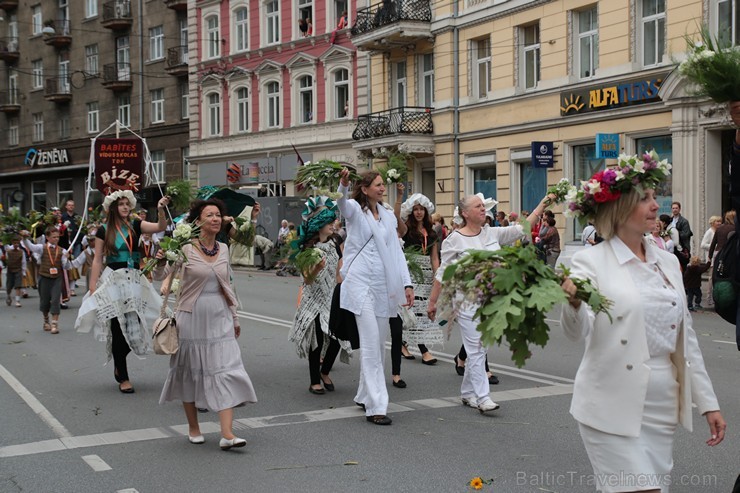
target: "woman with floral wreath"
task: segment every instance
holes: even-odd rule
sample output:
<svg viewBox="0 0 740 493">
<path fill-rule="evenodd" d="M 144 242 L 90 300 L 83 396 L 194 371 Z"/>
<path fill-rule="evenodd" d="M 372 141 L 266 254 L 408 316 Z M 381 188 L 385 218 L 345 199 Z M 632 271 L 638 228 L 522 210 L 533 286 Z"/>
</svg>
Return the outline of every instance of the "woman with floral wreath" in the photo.
<svg viewBox="0 0 740 493">
<path fill-rule="evenodd" d="M 620 156 L 618 167 L 599 172 L 566 197 L 566 214 L 584 221 L 591 220 L 606 241 L 575 253 L 572 259 L 571 277 L 589 280 L 613 305 L 610 315 L 594 313 L 590 307 L 575 296 L 577 286 L 568 278 L 561 285 L 570 299 L 563 308 L 560 321 L 567 337 L 574 341 L 585 340 L 585 351 L 576 374 L 570 411 L 576 421 L 596 478 L 601 480 L 595 486 L 605 492 L 629 492 L 637 490 L 633 478 L 651 478 L 659 483 L 651 483 L 650 492 L 669 491 L 673 444 L 678 423 L 692 431 L 692 402 L 708 422 L 710 435 L 707 445 L 714 446 L 723 440 L 726 426 L 704 363 L 687 305 L 679 262 L 675 256 L 651 243 L 645 235 L 654 227 L 659 208 L 655 190 L 669 173 L 670 165 L 653 152 L 640 156 Z"/>
<path fill-rule="evenodd" d="M 139 355 L 145 354 L 150 346 L 150 328 L 160 311 L 161 299 L 146 278 L 139 270 L 139 252 L 137 248 L 140 236 L 144 233 L 154 234 L 165 230 L 167 222 L 164 210 L 170 199 L 165 196 L 158 201 L 158 222 L 154 223 L 130 218 L 131 211 L 136 208 L 136 198 L 131 190 L 120 190 L 110 194 L 104 199 L 103 208 L 106 214 L 106 223 L 96 230 L 93 265 L 91 270 L 89 290 L 82 302 L 75 325 L 78 330 L 87 332 L 94 327 L 96 339 L 106 342 L 108 360 L 114 359 L 114 377 L 119 384 L 120 392 L 129 394 L 135 391 L 129 379 L 126 358 L 130 350 Z"/>
<path fill-rule="evenodd" d="M 310 384 L 309 390 L 312 394 L 321 395 L 328 391 L 334 391 L 335 387 L 329 375 L 336 357 L 341 353 L 341 360 L 349 364 L 350 345 L 349 341 L 339 341 L 329 333 L 329 322 L 332 296 L 337 282 L 341 254 L 341 238 L 335 234 L 333 224 L 336 219 L 335 204 L 333 200 L 325 196 L 308 198 L 304 215 L 305 219 L 299 230 L 299 237 L 291 244 L 294 254 L 312 248 L 320 250 L 323 258 L 318 264 L 301 272 L 304 278 L 299 305 L 288 339 L 294 343 L 299 357 L 308 359 L 309 364 Z"/>
</svg>

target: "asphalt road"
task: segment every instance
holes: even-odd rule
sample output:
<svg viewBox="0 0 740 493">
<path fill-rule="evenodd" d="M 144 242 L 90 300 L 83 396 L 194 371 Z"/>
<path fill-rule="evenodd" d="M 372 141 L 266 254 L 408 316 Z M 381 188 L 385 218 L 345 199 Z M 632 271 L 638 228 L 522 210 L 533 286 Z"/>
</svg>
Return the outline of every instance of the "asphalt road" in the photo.
<svg viewBox="0 0 740 493">
<path fill-rule="evenodd" d="M 387 371 L 393 426 L 379 427 L 366 422 L 362 411 L 353 404 L 358 378 L 357 360 L 348 365 L 337 362 L 332 375 L 337 391 L 318 396 L 309 393 L 308 362 L 299 359 L 287 338 L 295 308 L 299 278 L 276 277 L 273 272 L 237 271 L 237 290 L 243 304 L 241 345 L 244 361 L 260 401 L 235 411 L 237 435 L 247 439 L 247 447 L 223 453 L 218 447 L 218 420 L 215 413 L 200 414 L 207 443 L 195 446 L 188 443 L 185 415 L 177 403 L 157 404 L 169 358 L 152 355 L 142 360 L 129 355 L 129 371 L 137 393 L 129 395 L 118 393 L 111 365 L 105 366 L 104 347 L 89 334 L 76 333 L 72 328 L 81 297 L 72 298 L 71 309 L 62 312 L 59 336 L 43 332 L 36 294 L 33 290 L 22 308 L 0 307 L 0 492 L 60 493 L 209 491 L 288 492 L 469 492 L 468 482 L 475 477 L 494 481 L 481 491 L 500 492 L 594 492 L 590 467 L 575 423 L 568 412 L 572 382 L 583 348 L 566 340 L 556 321 L 551 324 L 551 341 L 545 349 L 537 349 L 524 370 L 513 367 L 506 348 L 492 348 L 488 356 L 502 382 L 490 388 L 501 409 L 489 417 L 459 404 L 459 382 L 451 359 L 461 344 L 458 333 L 434 352 L 440 362 L 435 366 L 423 366 L 419 360 L 403 362 L 402 375 L 409 388 L 391 388 L 389 362 Z M 699 313 L 694 321 L 707 366 L 729 426 L 726 441 L 713 449 L 703 444 L 709 434 L 704 419 L 695 412 L 694 434 L 679 428 L 675 445 L 674 492 L 729 492 L 740 469 L 740 446 L 736 431 L 740 418 L 737 386 L 740 354 L 734 344 L 734 328 L 713 314 Z"/>
</svg>

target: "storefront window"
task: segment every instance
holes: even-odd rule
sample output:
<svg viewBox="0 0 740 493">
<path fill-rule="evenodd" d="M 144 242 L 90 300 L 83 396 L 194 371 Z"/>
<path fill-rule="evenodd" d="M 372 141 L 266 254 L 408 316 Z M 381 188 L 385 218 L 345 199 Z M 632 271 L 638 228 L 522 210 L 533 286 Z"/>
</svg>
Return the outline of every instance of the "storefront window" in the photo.
<svg viewBox="0 0 740 493">
<path fill-rule="evenodd" d="M 531 161 L 520 163 L 520 178 L 521 188 L 520 192 L 521 202 L 521 210 L 531 212 L 535 209 L 547 191 L 547 168 L 534 168 Z"/>
<path fill-rule="evenodd" d="M 483 197 L 496 199 L 497 195 L 497 189 L 496 182 L 497 184 L 496 168 L 494 164 L 489 167 L 473 169 L 473 194 L 481 193 L 485 196 Z"/>
<path fill-rule="evenodd" d="M 43 181 L 39 181 L 37 182 L 32 182 L 31 187 L 31 205 L 32 209 L 41 212 L 46 212 L 46 183 Z"/>
<path fill-rule="evenodd" d="M 582 180 L 587 180 L 597 172 L 605 169 L 606 165 L 605 159 L 595 158 L 596 152 L 595 144 L 588 144 L 573 147 L 574 165 L 574 178 L 573 183 L 579 187 Z M 580 240 L 581 234 L 583 227 L 578 220 L 574 220 L 574 235 L 573 240 Z"/>
<path fill-rule="evenodd" d="M 653 150 L 658 154 L 661 160 L 666 159 L 669 163 L 673 163 L 672 154 L 672 139 L 670 135 L 651 137 L 639 139 L 636 140 L 636 148 L 639 155 Z M 656 190 L 656 199 L 660 207 L 659 214 L 671 214 L 672 192 L 672 180 L 673 174 L 667 176 L 667 179 Z"/>
<path fill-rule="evenodd" d="M 57 201 L 58 206 L 63 210 L 66 202 L 69 199 L 73 199 L 73 179 L 69 178 L 59 179 L 57 183 Z"/>
</svg>

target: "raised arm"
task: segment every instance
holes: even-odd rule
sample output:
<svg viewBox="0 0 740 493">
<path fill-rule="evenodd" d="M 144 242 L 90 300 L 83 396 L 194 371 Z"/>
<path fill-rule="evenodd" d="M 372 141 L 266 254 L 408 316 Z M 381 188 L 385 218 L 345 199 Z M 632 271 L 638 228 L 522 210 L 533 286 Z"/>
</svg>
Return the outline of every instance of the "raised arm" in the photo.
<svg viewBox="0 0 740 493">
<path fill-rule="evenodd" d="M 157 208 L 158 210 L 158 222 L 156 223 L 144 221 L 141 222 L 141 232 L 144 233 L 152 234 L 161 232 L 165 230 L 167 226 L 167 220 L 165 212 L 165 208 L 169 201 L 169 197 L 164 195 L 158 202 Z"/>
</svg>

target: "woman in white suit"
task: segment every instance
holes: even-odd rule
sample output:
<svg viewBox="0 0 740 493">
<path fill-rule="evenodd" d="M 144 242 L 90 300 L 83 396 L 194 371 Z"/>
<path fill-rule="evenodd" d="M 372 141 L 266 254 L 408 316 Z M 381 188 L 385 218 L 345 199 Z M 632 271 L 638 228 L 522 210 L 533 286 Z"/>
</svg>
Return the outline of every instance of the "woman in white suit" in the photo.
<svg viewBox="0 0 740 493">
<path fill-rule="evenodd" d="M 355 402 L 365 409 L 367 421 L 379 425 L 390 425 L 392 421 L 387 415 L 388 396 L 384 375 L 384 346 L 390 330 L 389 319 L 396 316 L 400 305 L 411 306 L 414 301 L 414 293 L 406 262 L 397 234 L 397 220 L 392 211 L 386 210 L 382 203 L 385 188 L 383 180 L 377 171 L 366 171 L 356 185 L 349 199 L 349 172 L 345 168 L 341 173 L 338 191 L 343 195 L 336 202 L 346 222 L 347 238 L 345 242 L 343 264 L 340 273 L 343 280 L 340 295 L 340 307 L 355 314 L 360 342 L 361 375 Z"/>
<path fill-rule="evenodd" d="M 726 426 L 703 361 L 686 303 L 679 264 L 675 256 L 656 247 L 644 236 L 654 227 L 659 207 L 655 199 L 655 188 L 669 172 L 670 165 L 653 154 L 640 157 L 620 156 L 620 167 L 595 174 L 577 194 L 570 193 L 567 211 L 583 220 L 592 220 L 605 242 L 574 254 L 571 276 L 589 280 L 614 304 L 609 317 L 604 314 L 595 315 L 588 305 L 575 298 L 576 287 L 569 278 L 562 285 L 571 300 L 562 310 L 561 323 L 567 336 L 574 341 L 585 339 L 585 353 L 576 375 L 570 412 L 578 422 L 580 433 L 597 479 L 597 488 L 605 492 L 649 491 L 667 493 L 673 464 L 672 449 L 677 423 L 692 431 L 692 400 L 708 421 L 711 437 L 706 443 L 711 447 L 723 441 Z"/>
</svg>

